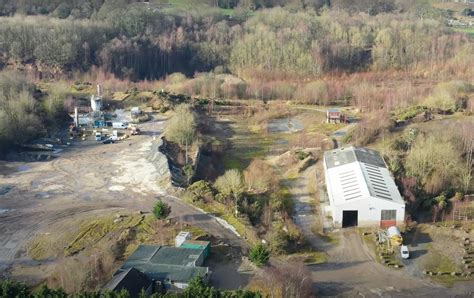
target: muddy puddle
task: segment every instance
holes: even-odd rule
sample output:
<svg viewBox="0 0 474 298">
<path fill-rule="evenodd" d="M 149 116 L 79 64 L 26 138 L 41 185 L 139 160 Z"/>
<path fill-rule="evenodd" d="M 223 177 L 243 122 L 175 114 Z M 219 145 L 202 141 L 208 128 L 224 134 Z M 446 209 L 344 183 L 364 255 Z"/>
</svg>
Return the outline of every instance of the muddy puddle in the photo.
<svg viewBox="0 0 474 298">
<path fill-rule="evenodd" d="M 4 195 L 11 191 L 14 187 L 13 185 L 0 185 L 0 196 L 3 195 Z"/>
<path fill-rule="evenodd" d="M 267 127 L 267 131 L 270 133 L 292 133 L 300 131 L 304 129 L 304 125 L 302 121 L 293 117 L 289 117 L 291 118 L 283 118 L 273 119 L 268 122 Z"/>
<path fill-rule="evenodd" d="M 25 172 L 31 170 L 31 167 L 27 165 L 23 165 L 19 166 L 16 168 L 18 172 Z"/>
</svg>

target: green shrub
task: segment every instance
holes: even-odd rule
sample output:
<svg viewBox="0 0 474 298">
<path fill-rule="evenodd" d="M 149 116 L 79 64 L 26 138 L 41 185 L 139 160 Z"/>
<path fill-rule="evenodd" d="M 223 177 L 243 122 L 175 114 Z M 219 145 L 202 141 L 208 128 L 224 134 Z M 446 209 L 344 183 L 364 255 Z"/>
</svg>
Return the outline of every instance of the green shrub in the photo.
<svg viewBox="0 0 474 298">
<path fill-rule="evenodd" d="M 25 284 L 14 281 L 6 280 L 4 281 L 0 281 L 0 297 L 28 297 L 30 296 L 30 292 L 28 288 Z"/>
<path fill-rule="evenodd" d="M 153 211 L 154 216 L 159 220 L 166 219 L 169 215 L 171 212 L 171 207 L 166 203 L 162 201 L 158 201 L 155 205 Z"/>
<path fill-rule="evenodd" d="M 214 191 L 211 186 L 207 181 L 201 180 L 194 183 L 187 188 L 188 192 L 192 194 L 193 200 L 194 201 L 199 201 L 203 200 L 208 201 L 214 200 Z"/>
<path fill-rule="evenodd" d="M 405 121 L 411 119 L 415 117 L 426 110 L 426 108 L 422 106 L 410 106 L 399 110 L 395 112 L 393 117 L 395 121 Z"/>
<path fill-rule="evenodd" d="M 269 249 L 270 247 L 271 252 L 277 255 L 286 253 L 289 244 L 287 235 L 281 230 L 278 229 L 271 232 L 268 237 Z"/>
<path fill-rule="evenodd" d="M 463 108 L 464 108 L 466 99 L 466 94 L 472 91 L 472 86 L 466 82 L 460 81 L 452 81 L 440 83 L 435 87 L 431 95 L 425 100 L 425 104 L 430 108 L 434 109 L 442 113 L 451 113 Z"/>
<path fill-rule="evenodd" d="M 310 153 L 302 151 L 298 151 L 300 152 L 296 152 L 296 156 L 299 160 L 303 160 L 307 158 L 310 154 Z"/>
<path fill-rule="evenodd" d="M 288 214 L 292 214 L 293 212 L 294 207 L 294 203 L 287 189 L 280 189 L 279 191 L 271 194 L 270 200 L 270 204 L 272 208 L 273 211 L 284 212 Z"/>
<path fill-rule="evenodd" d="M 266 265 L 268 262 L 270 257 L 270 253 L 264 245 L 260 243 L 255 246 L 250 250 L 249 259 L 252 262 L 259 267 Z"/>
</svg>

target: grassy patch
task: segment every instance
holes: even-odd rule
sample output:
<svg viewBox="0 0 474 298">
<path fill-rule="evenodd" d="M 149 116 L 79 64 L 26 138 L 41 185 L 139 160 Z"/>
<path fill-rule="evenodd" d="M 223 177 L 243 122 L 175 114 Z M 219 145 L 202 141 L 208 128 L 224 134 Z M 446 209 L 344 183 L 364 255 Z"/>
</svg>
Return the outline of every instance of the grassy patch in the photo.
<svg viewBox="0 0 474 298">
<path fill-rule="evenodd" d="M 28 246 L 28 254 L 32 259 L 37 260 L 41 260 L 56 256 L 61 250 L 55 249 L 54 240 L 50 235 L 46 234 L 42 234 L 37 236 L 32 240 Z"/>
<path fill-rule="evenodd" d="M 429 254 L 426 258 L 424 264 L 425 270 L 435 272 L 462 272 L 461 268 L 453 262 L 451 258 L 431 248 L 431 244 L 429 247 Z M 431 276 L 434 280 L 443 284 L 446 286 L 453 286 L 455 282 L 460 281 L 465 281 L 466 279 L 459 276 L 443 275 L 439 276 L 437 275 L 435 276 Z"/>
<path fill-rule="evenodd" d="M 122 101 L 126 99 L 130 96 L 130 94 L 122 92 L 115 92 L 112 97 L 112 100 L 117 101 Z"/>
<path fill-rule="evenodd" d="M 334 245 L 337 245 L 339 243 L 340 239 L 340 238 L 337 234 L 333 233 L 319 233 L 320 237 L 325 241 Z"/>
<path fill-rule="evenodd" d="M 273 144 L 273 140 L 265 134 L 261 132 L 251 132 L 248 126 L 248 124 L 240 119 L 234 119 L 235 123 L 231 126 L 234 132 L 234 136 L 230 139 L 231 145 L 230 149 L 226 151 L 223 162 L 226 169 L 236 169 L 243 170 L 248 166 L 253 159 L 264 157 L 268 151 L 268 148 Z"/>
<path fill-rule="evenodd" d="M 296 180 L 299 176 L 298 169 L 291 169 L 287 172 L 287 176 L 286 174 L 288 180 Z"/>
<path fill-rule="evenodd" d="M 230 213 L 228 209 L 225 205 L 215 201 L 206 203 L 204 202 L 192 202 L 191 200 L 187 200 L 187 202 L 203 210 L 208 213 L 212 214 L 221 218 L 225 220 L 236 229 L 238 233 L 247 239 L 249 243 L 254 244 L 259 242 L 258 236 L 249 223 L 244 222 L 239 218 Z"/>
<path fill-rule="evenodd" d="M 195 9 L 205 10 L 209 11 L 210 10 L 214 10 L 222 14 L 223 15 L 231 16 L 235 13 L 233 9 L 226 9 L 208 5 L 209 1 L 189 0 L 169 0 L 165 2 L 169 5 L 169 8 L 165 10 L 168 11 L 173 12 L 177 10 L 180 11 L 191 9 L 197 10 Z"/>
<path fill-rule="evenodd" d="M 66 247 L 65 252 L 66 255 L 72 255 L 82 250 L 86 247 L 90 246 L 96 243 L 109 233 L 113 231 L 123 230 L 130 228 L 134 228 L 141 224 L 145 217 L 144 215 L 138 215 L 134 216 L 129 216 L 121 218 L 115 218 L 112 216 L 101 218 L 85 224 L 81 226 L 78 234 L 74 240 Z"/>
<path fill-rule="evenodd" d="M 313 251 L 308 251 L 306 252 L 300 252 L 293 254 L 289 255 L 286 259 L 287 262 L 303 262 L 304 264 L 311 265 L 315 265 L 320 264 L 327 263 L 328 259 L 328 258 L 327 254 L 323 252 Z"/>
<path fill-rule="evenodd" d="M 456 27 L 452 29 L 455 30 L 453 31 L 465 33 L 470 34 L 468 35 L 472 38 L 474 38 L 474 28 L 470 27 L 463 28 L 461 27 Z"/>
<path fill-rule="evenodd" d="M 72 229 L 66 229 L 59 234 L 54 233 L 47 233 L 39 235 L 32 240 L 28 246 L 28 253 L 31 258 L 36 260 L 40 260 L 63 255 L 72 255 L 77 253 L 96 244 L 108 235 L 114 235 L 118 238 L 125 230 L 134 229 L 134 238 L 140 243 L 148 241 L 153 238 L 155 231 L 153 225 L 154 217 L 135 214 L 117 218 L 111 215 L 95 218 L 92 220 L 82 220 L 82 222 L 76 222 L 70 226 L 75 227 Z"/>
<path fill-rule="evenodd" d="M 329 136 L 330 135 L 334 132 L 346 126 L 347 124 L 340 123 L 334 124 L 336 123 L 315 123 L 309 126 L 308 127 L 308 132 L 314 133 L 315 132 L 324 134 Z"/>
<path fill-rule="evenodd" d="M 246 239 L 249 243 L 253 245 L 260 242 L 260 241 L 256 233 L 250 225 L 242 222 L 240 219 L 230 214 L 223 214 L 225 215 L 220 216 L 236 229 L 239 234 L 246 238 Z"/>
<path fill-rule="evenodd" d="M 429 257 L 428 255 L 424 264 L 426 270 L 436 272 L 447 272 L 460 271 L 460 268 L 448 257 L 434 250 L 430 250 Z"/>
<path fill-rule="evenodd" d="M 242 163 L 240 159 L 233 157 L 229 155 L 226 155 L 223 160 L 224 166 L 227 169 L 237 169 L 242 170 Z"/>
</svg>

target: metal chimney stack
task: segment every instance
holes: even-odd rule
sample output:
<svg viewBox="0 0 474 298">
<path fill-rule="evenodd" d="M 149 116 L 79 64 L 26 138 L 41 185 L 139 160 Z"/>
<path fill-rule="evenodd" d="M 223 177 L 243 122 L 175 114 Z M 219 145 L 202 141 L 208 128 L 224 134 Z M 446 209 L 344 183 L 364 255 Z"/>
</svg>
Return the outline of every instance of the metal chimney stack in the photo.
<svg viewBox="0 0 474 298">
<path fill-rule="evenodd" d="M 79 118 L 78 111 L 78 107 L 75 107 L 74 110 L 74 122 L 76 127 L 79 127 Z"/>
</svg>

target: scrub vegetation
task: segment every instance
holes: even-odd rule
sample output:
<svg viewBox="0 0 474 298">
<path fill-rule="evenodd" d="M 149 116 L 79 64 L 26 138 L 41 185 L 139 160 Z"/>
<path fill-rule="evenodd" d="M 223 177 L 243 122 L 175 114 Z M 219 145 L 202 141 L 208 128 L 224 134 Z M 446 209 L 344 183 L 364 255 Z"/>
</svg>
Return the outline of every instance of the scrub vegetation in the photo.
<svg viewBox="0 0 474 298">
<path fill-rule="evenodd" d="M 473 191 L 474 143 L 474 55 L 473 30 L 449 24 L 454 17 L 472 18 L 471 11 L 430 0 L 118 0 L 5 0 L 0 2 L 0 153 L 4 155 L 41 137 L 55 138 L 55 133 L 66 131 L 71 109 L 94 93 L 96 83 L 102 86 L 104 103 L 112 109 L 139 106 L 153 124 L 157 112 L 167 117 L 163 146 L 177 185 L 185 188 L 174 189 L 185 201 L 227 221 L 251 245 L 250 259 L 260 267 L 251 286 L 266 296 L 311 296 L 311 275 L 303 264 L 322 264 L 331 255 L 313 250 L 297 219 L 305 209 L 309 218 L 318 207 L 322 180 L 319 172 L 303 184 L 305 170 L 321 162 L 322 152 L 345 144 L 375 148 L 381 152 L 407 204 L 407 222 L 434 222 L 454 218 L 454 205 L 468 202 Z M 33 260 L 44 261 L 53 258 L 65 258 L 48 279 L 48 285 L 70 293 L 99 288 L 121 260 L 141 242 L 169 244 L 178 228 L 168 217 L 170 210 L 165 203 L 157 203 L 152 215 L 135 214 L 103 217 L 77 222 L 62 235 L 38 234 L 29 242 L 27 253 Z M 217 291 L 197 280 L 184 293 L 168 297 L 259 297 L 255 293 Z M 33 294 L 21 285 L 4 282 L 0 288 L 8 296 L 66 296 L 42 287 L 43 294 Z M 323 234 L 323 220 L 313 227 L 320 235 L 312 235 L 335 246 L 340 244 L 336 234 Z M 327 108 L 339 108 L 347 118 L 339 124 L 326 123 Z M 446 267 L 450 262 L 439 258 L 427 267 Z M 290 265 L 273 264 L 277 260 L 296 260 Z M 142 138 L 155 137 L 154 132 L 144 130 Z M 204 233 L 196 229 L 194 236 Z M 311 202 L 297 202 L 303 198 Z"/>
</svg>

